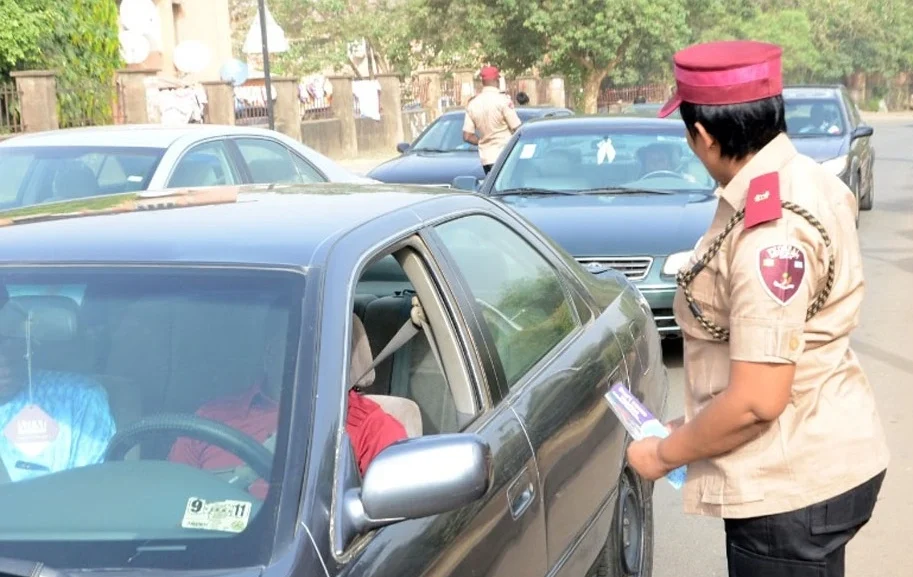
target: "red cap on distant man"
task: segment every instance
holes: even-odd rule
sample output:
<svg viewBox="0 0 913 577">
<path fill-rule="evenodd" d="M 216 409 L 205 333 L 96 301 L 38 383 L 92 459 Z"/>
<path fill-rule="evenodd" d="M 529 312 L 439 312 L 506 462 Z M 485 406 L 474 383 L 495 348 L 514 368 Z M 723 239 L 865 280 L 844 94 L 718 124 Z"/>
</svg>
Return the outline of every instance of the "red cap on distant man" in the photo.
<svg viewBox="0 0 913 577">
<path fill-rule="evenodd" d="M 773 44 L 751 41 L 721 41 L 693 45 L 676 53 L 674 57 L 674 74 L 676 81 L 676 92 L 659 112 L 659 117 L 666 117 L 676 110 L 683 101 L 695 104 L 708 105 L 738 104 L 760 100 L 782 94 L 782 47 Z"/>
<path fill-rule="evenodd" d="M 488 80 L 494 80 L 500 78 L 500 73 L 497 67 L 491 66 L 483 66 L 480 72 L 480 76 L 483 81 Z"/>
</svg>

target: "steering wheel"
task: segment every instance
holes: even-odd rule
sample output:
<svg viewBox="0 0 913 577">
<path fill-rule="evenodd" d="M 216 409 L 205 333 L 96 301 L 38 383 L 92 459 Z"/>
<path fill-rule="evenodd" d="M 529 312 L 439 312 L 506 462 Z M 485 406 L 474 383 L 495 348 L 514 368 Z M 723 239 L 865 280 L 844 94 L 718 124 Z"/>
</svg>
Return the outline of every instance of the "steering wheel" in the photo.
<svg viewBox="0 0 913 577">
<path fill-rule="evenodd" d="M 672 176 L 670 177 L 683 178 L 680 174 L 674 171 L 668 170 L 658 170 L 647 173 L 639 178 L 642 180 L 649 178 L 664 177 Z"/>
<path fill-rule="evenodd" d="M 116 461 L 123 460 L 129 450 L 142 441 L 150 437 L 157 436 L 164 432 L 171 433 L 176 437 L 188 437 L 214 445 L 229 452 L 238 457 L 262 478 L 266 479 L 270 477 L 273 456 L 268 449 L 254 439 L 239 431 L 222 423 L 188 414 L 162 414 L 142 419 L 117 432 L 108 445 L 105 456 L 105 461 Z"/>
</svg>

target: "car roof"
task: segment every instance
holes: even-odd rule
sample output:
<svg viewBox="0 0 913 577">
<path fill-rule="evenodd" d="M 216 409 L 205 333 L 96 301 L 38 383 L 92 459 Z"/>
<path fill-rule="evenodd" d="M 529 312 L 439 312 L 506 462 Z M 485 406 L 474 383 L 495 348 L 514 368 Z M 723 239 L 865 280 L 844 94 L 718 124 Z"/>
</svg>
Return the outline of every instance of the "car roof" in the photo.
<svg viewBox="0 0 913 577">
<path fill-rule="evenodd" d="M 0 241 L 3 247 L 0 264 L 71 262 L 124 262 L 253 264 L 304 267 L 310 265 L 319 248 L 333 239 L 378 217 L 444 196 L 478 197 L 441 188 L 397 185 L 320 183 L 301 185 L 249 185 L 121 194 L 35 206 L 0 213 Z"/>
<path fill-rule="evenodd" d="M 192 124 L 173 127 L 151 124 L 149 125 L 117 125 L 71 128 L 17 135 L 0 143 L 1 147 L 31 147 L 99 145 L 118 147 L 167 148 L 183 137 L 190 136 L 201 139 L 232 135 L 254 135 L 267 136 L 276 133 L 262 128 L 224 125 Z"/>
<path fill-rule="evenodd" d="M 841 97 L 841 93 L 842 85 L 796 85 L 794 86 L 786 86 L 783 90 L 783 95 L 784 99 L 796 98 L 803 99 L 833 99 Z"/>
<path fill-rule="evenodd" d="M 644 130 L 654 129 L 658 131 L 665 129 L 679 131 L 684 129 L 683 120 L 671 118 L 658 118 L 626 116 L 590 115 L 581 116 L 554 117 L 522 125 L 520 131 L 525 135 L 533 136 L 542 135 L 557 135 L 581 131 L 588 132 L 601 129 L 612 130 L 639 129 Z"/>
</svg>

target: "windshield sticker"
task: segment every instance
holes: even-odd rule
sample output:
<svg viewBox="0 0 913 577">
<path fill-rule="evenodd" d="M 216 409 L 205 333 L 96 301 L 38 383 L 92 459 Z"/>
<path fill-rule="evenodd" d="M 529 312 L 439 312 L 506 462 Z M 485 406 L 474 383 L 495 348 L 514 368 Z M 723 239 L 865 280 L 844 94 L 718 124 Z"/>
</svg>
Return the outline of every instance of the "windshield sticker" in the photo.
<svg viewBox="0 0 913 577">
<path fill-rule="evenodd" d="M 11 443 L 22 453 L 30 457 L 36 457 L 46 450 L 48 446 L 57 439 L 59 432 L 59 427 L 55 420 L 39 407 L 33 404 L 28 404 L 8 423 L 4 430 L 4 434 Z"/>
<path fill-rule="evenodd" d="M 605 139 L 599 142 L 597 153 L 597 164 L 601 165 L 605 162 L 612 163 L 616 156 L 616 151 L 610 138 L 606 137 Z"/>
<path fill-rule="evenodd" d="M 198 529 L 236 533 L 244 531 L 248 524 L 251 511 L 251 502 L 245 501 L 230 500 L 209 502 L 197 497 L 191 497 L 187 503 L 183 517 L 181 527 L 189 529 Z"/>
<path fill-rule="evenodd" d="M 142 182 L 143 180 L 143 176 L 141 175 L 132 175 L 127 177 L 127 181 L 132 182 Z"/>
<path fill-rule="evenodd" d="M 525 144 L 521 150 L 520 157 L 522 159 L 527 159 L 532 158 L 535 153 L 536 149 L 536 144 Z"/>
</svg>

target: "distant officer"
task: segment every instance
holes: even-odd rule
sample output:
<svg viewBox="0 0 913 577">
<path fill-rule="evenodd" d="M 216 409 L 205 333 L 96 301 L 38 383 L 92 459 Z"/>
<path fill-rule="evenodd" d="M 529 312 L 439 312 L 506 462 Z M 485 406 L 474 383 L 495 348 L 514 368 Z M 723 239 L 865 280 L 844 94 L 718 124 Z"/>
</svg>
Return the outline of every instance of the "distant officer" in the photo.
<svg viewBox="0 0 913 577">
<path fill-rule="evenodd" d="M 487 175 L 511 136 L 519 127 L 521 123 L 510 96 L 500 91 L 500 73 L 496 67 L 486 66 L 481 69 L 481 77 L 483 85 L 481 92 L 472 98 L 467 105 L 463 130 L 463 140 L 478 147 L 480 158 L 485 174 Z"/>
<path fill-rule="evenodd" d="M 650 438 L 630 444 L 628 462 L 651 481 L 684 464 L 689 467 L 683 498 L 686 512 L 724 518 L 730 577 L 844 577 L 845 546 L 871 517 L 889 460 L 889 454 L 873 391 L 850 344 L 850 332 L 857 326 L 864 292 L 863 268 L 855 222 L 856 205 L 851 191 L 837 178 L 797 151 L 787 137 L 782 92 L 781 47 L 755 42 L 724 42 L 692 46 L 674 55 L 677 92 L 660 113 L 664 118 L 679 107 L 690 147 L 721 186 L 715 216 L 689 264 L 680 271 L 673 312 L 684 334 L 685 418 L 671 424 L 667 439 Z"/>
</svg>

